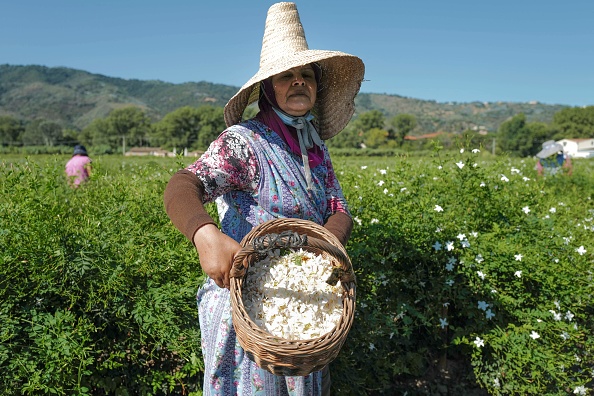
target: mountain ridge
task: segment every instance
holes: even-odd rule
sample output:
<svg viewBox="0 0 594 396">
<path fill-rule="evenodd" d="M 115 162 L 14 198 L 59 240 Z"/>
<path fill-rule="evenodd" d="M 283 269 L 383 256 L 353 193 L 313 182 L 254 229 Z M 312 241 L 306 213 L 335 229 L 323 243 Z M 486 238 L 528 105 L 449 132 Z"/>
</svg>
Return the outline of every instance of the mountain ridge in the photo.
<svg viewBox="0 0 594 396">
<path fill-rule="evenodd" d="M 39 65 L 17 65 L 1 64 L 0 69 L 0 115 L 11 116 L 26 122 L 41 118 L 59 123 L 66 128 L 82 129 L 95 119 L 105 117 L 114 109 L 130 106 L 140 107 L 154 120 L 159 120 L 168 113 L 180 107 L 187 106 L 197 107 L 203 105 L 224 106 L 240 87 L 203 81 L 194 82 L 172 83 L 156 80 L 123 79 L 66 67 L 50 67 Z M 379 109 L 387 119 L 400 114 L 413 114 L 418 120 L 418 133 L 429 133 L 438 131 L 459 132 L 468 129 L 496 131 L 501 123 L 520 113 L 525 113 L 527 121 L 550 123 L 555 113 L 570 106 L 545 104 L 537 102 L 522 103 L 518 102 L 441 102 L 406 97 L 394 94 L 361 93 L 355 98 L 356 114 Z"/>
</svg>

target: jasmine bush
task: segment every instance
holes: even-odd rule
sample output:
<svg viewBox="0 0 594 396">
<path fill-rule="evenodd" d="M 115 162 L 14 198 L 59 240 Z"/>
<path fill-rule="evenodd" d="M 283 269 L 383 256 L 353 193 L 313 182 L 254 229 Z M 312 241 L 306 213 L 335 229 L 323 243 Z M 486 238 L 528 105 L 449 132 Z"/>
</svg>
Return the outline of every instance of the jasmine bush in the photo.
<svg viewBox="0 0 594 396">
<path fill-rule="evenodd" d="M 573 177 L 536 178 L 532 160 L 486 159 L 471 146 L 447 155 L 438 151 L 431 157 L 335 157 L 335 166 L 356 221 L 347 249 L 358 275 L 356 320 L 340 356 L 331 365 L 334 395 L 443 394 L 467 394 L 476 387 L 489 394 L 587 394 L 591 392 L 594 366 L 592 257 L 594 228 L 591 161 L 575 161 Z M 179 159 L 96 157 L 91 181 L 77 190 L 67 187 L 62 171 L 67 156 L 4 159 L 0 166 L 0 367 L 0 394 L 201 394 L 202 370 L 195 292 L 203 277 L 193 246 L 170 224 L 162 206 L 162 192 L 172 172 L 186 165 Z"/>
</svg>

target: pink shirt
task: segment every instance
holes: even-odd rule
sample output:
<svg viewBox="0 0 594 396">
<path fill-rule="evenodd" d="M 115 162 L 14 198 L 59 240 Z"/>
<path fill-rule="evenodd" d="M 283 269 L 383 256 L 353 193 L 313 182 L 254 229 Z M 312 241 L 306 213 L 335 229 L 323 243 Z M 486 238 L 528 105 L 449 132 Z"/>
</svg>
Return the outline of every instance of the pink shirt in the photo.
<svg viewBox="0 0 594 396">
<path fill-rule="evenodd" d="M 88 179 L 89 175 L 88 168 L 88 164 L 91 164 L 91 160 L 88 156 L 74 155 L 67 163 L 65 169 L 66 173 L 69 178 L 69 183 L 76 186 Z"/>
</svg>

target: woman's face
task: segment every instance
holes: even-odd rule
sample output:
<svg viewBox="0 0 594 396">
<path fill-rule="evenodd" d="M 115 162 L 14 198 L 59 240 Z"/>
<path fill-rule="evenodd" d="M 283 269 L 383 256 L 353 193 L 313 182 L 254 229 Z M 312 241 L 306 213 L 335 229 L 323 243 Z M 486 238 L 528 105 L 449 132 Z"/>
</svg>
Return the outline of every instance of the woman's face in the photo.
<svg viewBox="0 0 594 396">
<path fill-rule="evenodd" d="M 314 69 L 309 65 L 293 68 L 272 77 L 272 83 L 277 103 L 280 109 L 286 113 L 295 116 L 302 116 L 312 109 L 316 100 L 317 83 L 315 78 Z"/>
</svg>

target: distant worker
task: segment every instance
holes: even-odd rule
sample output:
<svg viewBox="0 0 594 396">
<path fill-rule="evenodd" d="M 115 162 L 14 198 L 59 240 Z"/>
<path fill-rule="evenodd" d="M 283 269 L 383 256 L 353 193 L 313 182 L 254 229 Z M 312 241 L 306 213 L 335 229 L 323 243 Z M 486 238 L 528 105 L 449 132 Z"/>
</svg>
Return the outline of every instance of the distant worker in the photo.
<svg viewBox="0 0 594 396">
<path fill-rule="evenodd" d="M 65 171 L 68 179 L 68 183 L 70 186 L 75 188 L 88 179 L 90 175 L 91 167 L 91 160 L 88 156 L 86 149 L 83 145 L 76 145 L 72 156 L 65 166 Z"/>
<path fill-rule="evenodd" d="M 552 140 L 543 143 L 541 151 L 536 154 L 537 159 L 536 169 L 539 176 L 546 175 L 554 175 L 558 173 L 564 173 L 571 176 L 573 169 L 571 159 L 563 150 L 563 146 Z"/>
</svg>

